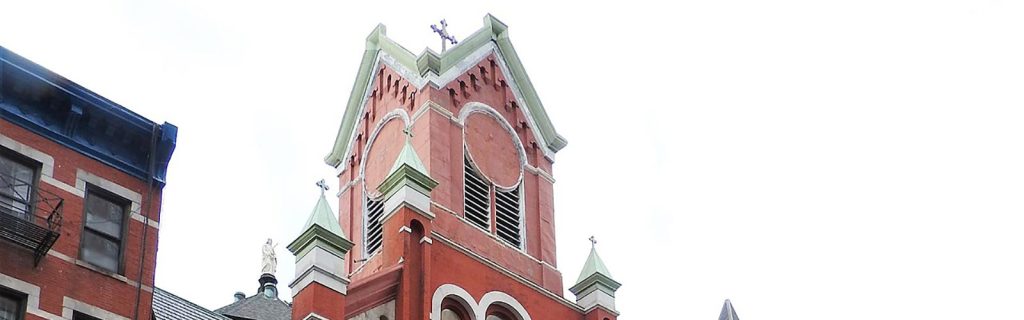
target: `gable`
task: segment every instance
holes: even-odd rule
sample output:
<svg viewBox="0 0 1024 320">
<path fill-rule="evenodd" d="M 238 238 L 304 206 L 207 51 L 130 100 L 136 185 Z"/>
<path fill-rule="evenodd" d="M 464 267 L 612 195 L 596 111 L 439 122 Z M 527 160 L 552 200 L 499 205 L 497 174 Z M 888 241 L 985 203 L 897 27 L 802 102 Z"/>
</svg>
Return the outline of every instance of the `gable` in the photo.
<svg viewBox="0 0 1024 320">
<path fill-rule="evenodd" d="M 547 158 L 554 159 L 554 154 L 566 145 L 567 141 L 557 133 L 526 73 L 507 35 L 507 26 L 489 14 L 484 17 L 484 27 L 474 33 L 444 53 L 438 54 L 428 49 L 417 56 L 387 37 L 385 25 L 378 25 L 367 38 L 366 49 L 332 150 L 325 158 L 326 163 L 334 167 L 341 167 L 353 151 L 351 147 L 356 134 L 358 120 L 366 105 L 381 64 L 387 65 L 419 90 L 429 84 L 435 89 L 442 88 L 482 60 L 492 55 L 497 57 L 498 64 L 506 77 L 518 103 L 526 107 L 523 111 Z"/>
</svg>

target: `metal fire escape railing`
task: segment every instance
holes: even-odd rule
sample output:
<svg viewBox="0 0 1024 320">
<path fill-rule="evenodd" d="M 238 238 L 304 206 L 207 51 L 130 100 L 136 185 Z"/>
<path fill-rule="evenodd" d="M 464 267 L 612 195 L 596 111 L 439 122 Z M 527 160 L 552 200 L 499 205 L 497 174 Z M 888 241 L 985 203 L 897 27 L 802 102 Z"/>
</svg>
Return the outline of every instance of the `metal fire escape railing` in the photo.
<svg viewBox="0 0 1024 320">
<path fill-rule="evenodd" d="M 0 173 L 0 238 L 30 250 L 34 253 L 34 264 L 38 265 L 43 256 L 49 251 L 60 235 L 62 215 L 63 199 L 55 194 L 41 190 L 31 183 L 17 179 L 9 175 Z"/>
</svg>

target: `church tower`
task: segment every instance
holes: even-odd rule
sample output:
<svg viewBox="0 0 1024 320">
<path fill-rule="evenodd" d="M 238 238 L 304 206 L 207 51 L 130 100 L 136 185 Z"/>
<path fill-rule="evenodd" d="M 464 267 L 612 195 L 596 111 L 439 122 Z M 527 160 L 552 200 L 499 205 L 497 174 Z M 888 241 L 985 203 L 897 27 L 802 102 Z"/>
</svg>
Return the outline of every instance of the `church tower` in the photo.
<svg viewBox="0 0 1024 320">
<path fill-rule="evenodd" d="M 348 282 L 338 288 L 335 300 L 304 298 L 302 291 L 295 290 L 294 304 L 343 315 L 344 319 L 445 319 L 479 320 L 580 319 L 614 320 L 618 314 L 614 307 L 614 291 L 618 286 L 599 259 L 584 268 L 584 274 L 593 268 L 598 273 L 581 275 L 577 302 L 563 297 L 563 280 L 556 257 L 552 169 L 556 154 L 567 142 L 557 133 L 508 37 L 507 25 L 487 14 L 482 28 L 440 53 L 427 49 L 417 56 L 386 36 L 386 26 L 378 25 L 366 39 L 366 48 L 334 145 L 325 161 L 337 170 L 341 188 L 337 193 L 340 230 L 352 242 L 351 250 L 344 250 L 343 265 L 327 271 Z M 304 319 L 310 313 L 306 312 L 292 319 Z M 327 300 L 337 306 L 322 306 Z"/>
</svg>

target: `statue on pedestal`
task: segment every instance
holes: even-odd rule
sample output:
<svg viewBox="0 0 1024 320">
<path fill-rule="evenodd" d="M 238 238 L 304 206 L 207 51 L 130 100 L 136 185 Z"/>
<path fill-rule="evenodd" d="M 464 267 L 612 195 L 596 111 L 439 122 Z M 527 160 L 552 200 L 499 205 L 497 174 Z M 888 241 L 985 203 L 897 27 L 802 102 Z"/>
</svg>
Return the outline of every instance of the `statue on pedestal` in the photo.
<svg viewBox="0 0 1024 320">
<path fill-rule="evenodd" d="M 262 272 L 266 274 L 276 274 L 277 262 L 276 255 L 274 249 L 276 246 L 269 237 L 266 242 L 263 246 L 262 253 Z"/>
</svg>

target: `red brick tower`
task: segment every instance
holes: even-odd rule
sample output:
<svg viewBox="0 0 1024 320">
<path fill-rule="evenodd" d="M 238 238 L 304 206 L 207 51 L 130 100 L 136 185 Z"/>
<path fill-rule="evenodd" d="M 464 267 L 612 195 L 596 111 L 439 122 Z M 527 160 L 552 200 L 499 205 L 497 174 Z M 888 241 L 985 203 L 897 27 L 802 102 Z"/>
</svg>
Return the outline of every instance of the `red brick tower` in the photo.
<svg viewBox="0 0 1024 320">
<path fill-rule="evenodd" d="M 367 46 L 333 149 L 325 161 L 338 170 L 341 189 L 338 193 L 341 230 L 355 243 L 343 259 L 349 285 L 343 299 L 333 300 L 345 311 L 344 319 L 517 319 L 584 319 L 615 320 L 614 292 L 618 287 L 603 265 L 585 268 L 576 287 L 581 295 L 577 304 L 563 297 L 563 280 L 556 261 L 552 166 L 556 152 L 566 145 L 566 140 L 556 133 L 507 35 L 507 26 L 488 14 L 484 19 L 484 27 L 441 54 L 428 49 L 416 56 L 385 36 L 385 27 L 381 24 L 367 37 Z M 295 306 L 311 303 L 300 295 L 295 297 Z"/>
</svg>

